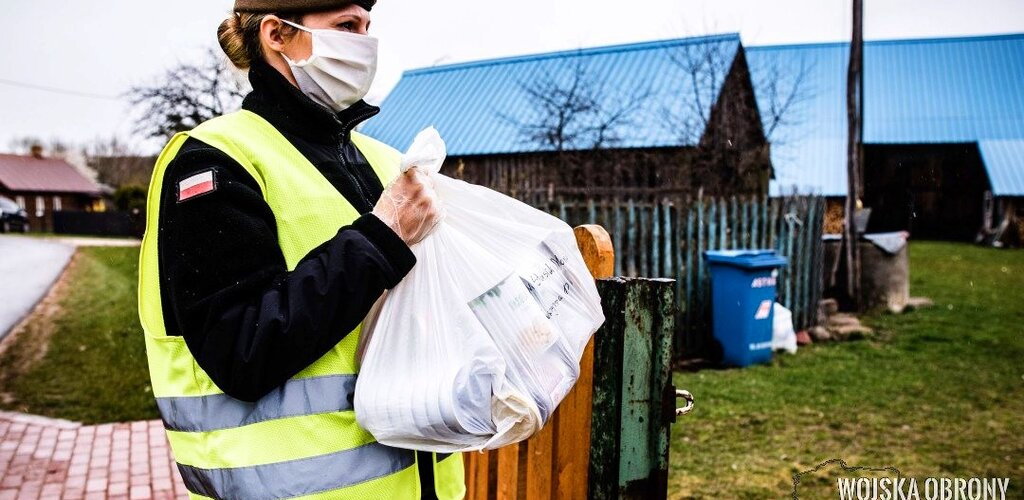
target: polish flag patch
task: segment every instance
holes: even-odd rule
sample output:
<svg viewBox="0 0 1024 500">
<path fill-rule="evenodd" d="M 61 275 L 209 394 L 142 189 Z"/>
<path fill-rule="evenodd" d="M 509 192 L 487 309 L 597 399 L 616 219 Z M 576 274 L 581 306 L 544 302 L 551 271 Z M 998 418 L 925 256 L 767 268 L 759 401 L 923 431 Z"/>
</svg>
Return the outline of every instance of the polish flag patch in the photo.
<svg viewBox="0 0 1024 500">
<path fill-rule="evenodd" d="M 212 192 L 216 190 L 216 183 L 214 171 L 212 169 L 188 177 L 178 182 L 178 201 L 179 203 L 198 196 Z"/>
</svg>

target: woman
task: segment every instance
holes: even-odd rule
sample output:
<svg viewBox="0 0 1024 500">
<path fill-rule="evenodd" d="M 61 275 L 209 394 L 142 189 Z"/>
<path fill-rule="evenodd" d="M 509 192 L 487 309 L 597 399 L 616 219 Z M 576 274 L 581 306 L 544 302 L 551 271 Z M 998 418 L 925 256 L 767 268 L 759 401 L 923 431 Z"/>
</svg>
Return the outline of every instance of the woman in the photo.
<svg viewBox="0 0 1024 500">
<path fill-rule="evenodd" d="M 416 263 L 409 246 L 423 238 L 440 219 L 429 180 L 415 169 L 399 176 L 397 151 L 352 130 L 380 110 L 362 100 L 374 76 L 377 41 L 367 35 L 374 0 L 236 0 L 235 11 L 217 30 L 222 48 L 237 68 L 248 69 L 253 89 L 238 112 L 216 118 L 172 139 L 158 160 L 149 191 L 147 228 L 140 259 L 140 315 L 145 331 L 153 390 L 184 482 L 195 497 L 256 499 L 307 496 L 314 498 L 461 498 L 465 492 L 461 457 L 412 452 L 380 445 L 356 423 L 352 406 L 357 369 L 355 355 L 361 320 L 385 290 L 395 286 Z"/>
</svg>

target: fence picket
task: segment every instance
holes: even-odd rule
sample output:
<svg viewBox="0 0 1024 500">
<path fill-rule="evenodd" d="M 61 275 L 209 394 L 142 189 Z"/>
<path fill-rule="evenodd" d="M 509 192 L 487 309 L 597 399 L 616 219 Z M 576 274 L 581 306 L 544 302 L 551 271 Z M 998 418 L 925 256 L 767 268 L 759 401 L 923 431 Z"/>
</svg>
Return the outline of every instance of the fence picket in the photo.
<svg viewBox="0 0 1024 500">
<path fill-rule="evenodd" d="M 637 246 L 638 248 L 636 231 L 637 227 L 636 220 L 635 201 L 631 198 L 628 202 L 628 219 L 627 240 L 627 246 L 629 254 L 628 267 L 628 275 L 632 277 L 637 276 Z"/>
<path fill-rule="evenodd" d="M 622 276 L 624 269 L 625 248 L 623 245 L 623 235 L 624 229 L 622 217 L 622 207 L 619 199 L 616 197 L 614 204 L 614 217 L 615 221 L 614 240 L 614 245 L 617 250 L 614 254 L 615 260 L 615 276 Z"/>
<path fill-rule="evenodd" d="M 738 205 L 737 197 L 735 195 L 730 198 L 731 206 L 729 226 L 729 234 L 731 243 L 729 248 L 734 249 L 739 249 L 738 233 L 740 232 L 737 227 L 738 223 L 737 219 Z"/>
<path fill-rule="evenodd" d="M 680 246 L 685 249 L 685 267 L 681 272 L 685 273 L 685 293 L 686 303 L 683 311 L 685 324 L 685 330 L 678 335 L 679 339 L 676 343 L 677 346 L 682 346 L 682 355 L 686 355 L 691 346 L 685 339 L 687 338 L 686 333 L 693 331 L 693 283 L 694 279 L 693 250 L 694 248 L 693 243 L 696 212 L 692 207 L 687 212 L 686 235 L 686 239 L 680 242 Z M 681 211 L 682 207 L 676 208 Z"/>
</svg>

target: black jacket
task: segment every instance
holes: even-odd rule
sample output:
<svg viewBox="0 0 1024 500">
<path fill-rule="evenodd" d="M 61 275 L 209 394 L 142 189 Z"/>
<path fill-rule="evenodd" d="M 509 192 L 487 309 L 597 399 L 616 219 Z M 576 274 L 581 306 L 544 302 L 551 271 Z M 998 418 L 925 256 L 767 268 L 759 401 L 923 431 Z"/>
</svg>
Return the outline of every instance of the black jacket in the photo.
<svg viewBox="0 0 1024 500">
<path fill-rule="evenodd" d="M 163 180 L 158 239 L 163 308 L 167 335 L 182 335 L 197 362 L 226 394 L 243 401 L 256 401 L 321 357 L 357 326 L 383 291 L 396 285 L 414 265 L 416 259 L 402 240 L 370 212 L 384 188 L 362 154 L 350 143 L 350 130 L 380 110 L 361 101 L 337 115 L 306 97 L 269 64 L 257 62 L 248 73 L 253 90 L 244 100 L 243 108 L 259 115 L 276 127 L 362 215 L 350 226 L 339 228 L 337 235 L 305 256 L 293 271 L 288 272 L 277 238 L 274 216 L 255 181 L 239 164 L 215 148 L 190 137 L 168 167 Z M 211 169 L 215 177 L 215 190 L 178 202 L 178 181 Z"/>
</svg>

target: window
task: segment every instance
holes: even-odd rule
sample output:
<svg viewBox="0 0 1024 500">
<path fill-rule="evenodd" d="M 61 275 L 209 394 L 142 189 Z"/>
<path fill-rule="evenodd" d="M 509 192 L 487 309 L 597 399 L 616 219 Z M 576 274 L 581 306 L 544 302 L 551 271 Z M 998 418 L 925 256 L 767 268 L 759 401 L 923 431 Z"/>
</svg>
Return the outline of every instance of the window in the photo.
<svg viewBox="0 0 1024 500">
<path fill-rule="evenodd" d="M 52 208 L 54 212 L 61 211 L 62 209 L 62 201 L 60 197 L 58 196 L 53 196 L 53 199 Z"/>
<path fill-rule="evenodd" d="M 27 208 L 26 207 L 25 200 L 23 196 L 16 196 L 16 203 L 23 209 Z"/>
<path fill-rule="evenodd" d="M 43 196 L 36 196 L 35 205 L 36 203 L 36 217 L 43 217 L 45 214 L 45 200 Z"/>
</svg>

